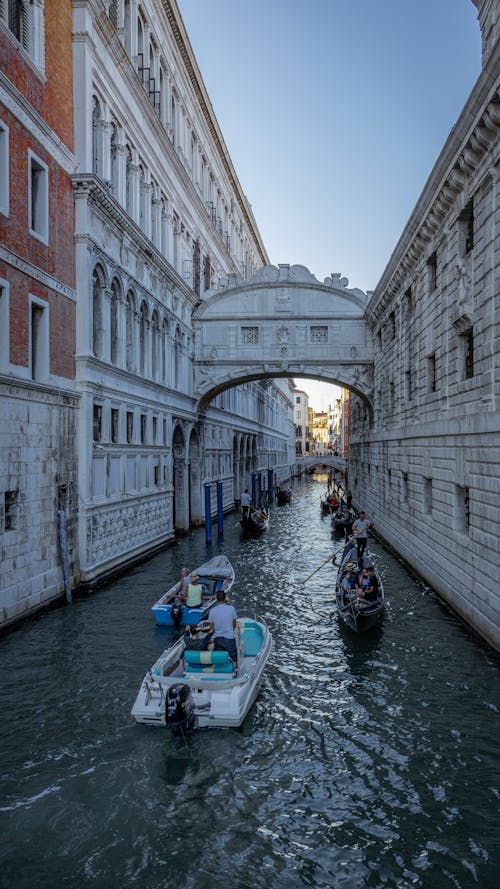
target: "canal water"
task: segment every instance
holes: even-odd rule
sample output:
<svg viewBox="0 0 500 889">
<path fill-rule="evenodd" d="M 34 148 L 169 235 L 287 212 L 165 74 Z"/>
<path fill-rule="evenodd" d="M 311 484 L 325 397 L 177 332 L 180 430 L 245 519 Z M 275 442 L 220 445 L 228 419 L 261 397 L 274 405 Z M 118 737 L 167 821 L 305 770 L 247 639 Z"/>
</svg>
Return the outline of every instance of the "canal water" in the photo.
<svg viewBox="0 0 500 889">
<path fill-rule="evenodd" d="M 335 612 L 331 564 L 302 582 L 336 547 L 328 518 L 321 518 L 319 500 L 326 482 L 309 478 L 296 483 L 293 504 L 272 509 L 271 528 L 257 540 L 243 536 L 235 513 L 226 516 L 223 543 L 213 543 L 212 552 L 225 551 L 237 569 L 233 600 L 239 614 L 265 618 L 274 636 L 274 650 L 258 700 L 241 730 L 209 730 L 195 733 L 182 745 L 165 730 L 134 724 L 129 712 L 144 673 L 179 631 L 156 628 L 150 608 L 160 593 L 176 579 L 182 564 L 195 566 L 207 557 L 204 530 L 197 531 L 108 586 L 30 621 L 0 639 L 1 711 L 0 886 L 4 889 L 168 889 L 260 889 L 417 887 L 421 889 L 500 888 L 500 660 L 373 538 L 367 548 L 383 575 L 388 603 L 383 627 L 362 639 L 340 626 Z"/>
</svg>

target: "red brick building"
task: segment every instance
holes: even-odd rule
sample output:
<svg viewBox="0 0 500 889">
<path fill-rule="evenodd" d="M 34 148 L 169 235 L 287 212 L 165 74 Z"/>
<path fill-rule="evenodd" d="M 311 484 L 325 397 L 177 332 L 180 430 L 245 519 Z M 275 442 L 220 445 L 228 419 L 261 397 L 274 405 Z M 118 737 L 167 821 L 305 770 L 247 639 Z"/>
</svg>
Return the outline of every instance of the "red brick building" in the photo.
<svg viewBox="0 0 500 889">
<path fill-rule="evenodd" d="M 75 573 L 71 561 L 74 540 L 76 405 L 74 360 L 76 307 L 74 259 L 74 202 L 70 178 L 76 167 L 73 149 L 72 9 L 70 0 L 4 0 L 0 5 L 0 455 L 0 529 L 4 548 L 0 565 L 0 624 L 6 623 L 58 595 L 65 586 L 57 522 L 65 524 L 69 573 Z"/>
</svg>

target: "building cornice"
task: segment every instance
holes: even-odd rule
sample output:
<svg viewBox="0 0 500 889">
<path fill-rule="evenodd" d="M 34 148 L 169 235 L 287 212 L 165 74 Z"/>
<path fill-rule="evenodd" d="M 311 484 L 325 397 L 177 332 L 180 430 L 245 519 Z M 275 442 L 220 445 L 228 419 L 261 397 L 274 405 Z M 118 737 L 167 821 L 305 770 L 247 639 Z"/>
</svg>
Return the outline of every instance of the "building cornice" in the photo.
<svg viewBox="0 0 500 889">
<path fill-rule="evenodd" d="M 102 212 L 104 222 L 114 224 L 116 230 L 122 238 L 122 244 L 128 242 L 128 250 L 133 245 L 135 252 L 146 265 L 154 262 L 169 290 L 177 295 L 187 302 L 191 310 L 199 303 L 198 297 L 126 212 L 99 177 L 92 175 L 75 174 L 72 179 L 75 196 L 84 198 L 90 202 L 97 210 Z M 102 250 L 102 246 L 98 244 L 89 232 L 77 232 L 77 237 L 91 238 L 98 248 Z M 138 283 L 141 287 L 145 285 Z"/>
<path fill-rule="evenodd" d="M 77 294 L 75 290 L 47 273 L 10 250 L 0 245 L 0 260 L 35 280 L 49 289 L 73 301 L 77 302 Z"/>
<path fill-rule="evenodd" d="M 251 209 L 239 182 L 209 98 L 178 8 L 175 0 L 162 0 L 163 4 L 173 36 L 201 110 L 226 173 L 237 198 L 241 211 L 252 234 L 263 265 L 269 265 L 269 259 Z"/>
<path fill-rule="evenodd" d="M 0 70 L 0 102 L 33 136 L 53 158 L 66 173 L 73 174 L 77 168 L 77 160 L 70 150 L 6 76 Z"/>
<path fill-rule="evenodd" d="M 500 42 L 488 59 L 457 122 L 453 127 L 412 213 L 367 306 L 366 317 L 370 323 L 376 324 L 380 322 L 396 296 L 404 287 L 416 264 L 426 254 L 433 239 L 452 208 L 458 196 L 465 194 L 465 200 L 472 196 L 472 188 L 477 188 L 477 182 L 471 185 L 472 180 L 485 156 L 493 150 L 500 154 L 498 138 L 500 131 L 500 97 L 499 92 Z"/>
</svg>

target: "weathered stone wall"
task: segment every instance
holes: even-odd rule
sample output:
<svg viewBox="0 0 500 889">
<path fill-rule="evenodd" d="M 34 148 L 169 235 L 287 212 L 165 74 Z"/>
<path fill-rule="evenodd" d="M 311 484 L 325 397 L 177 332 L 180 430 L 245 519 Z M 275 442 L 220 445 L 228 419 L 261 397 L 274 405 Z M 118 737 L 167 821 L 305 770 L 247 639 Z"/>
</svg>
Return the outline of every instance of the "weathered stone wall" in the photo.
<svg viewBox="0 0 500 889">
<path fill-rule="evenodd" d="M 348 478 L 357 506 L 366 508 L 378 532 L 490 643 L 500 649 L 500 410 L 499 335 L 500 309 L 500 206 L 499 202 L 500 116 L 499 78 L 500 46 L 490 47 L 483 71 L 462 114 L 449 137 L 366 311 L 374 336 L 374 418 L 360 399 L 352 398 Z"/>
<path fill-rule="evenodd" d="M 77 397 L 59 391 L 11 381 L 0 378 L 0 399 L 2 403 L 2 422 L 0 430 L 0 526 L 1 530 L 0 589 L 0 626 L 5 625 L 63 594 L 64 586 L 58 532 L 58 507 L 65 510 L 69 573 L 73 583 L 78 577 L 76 538 L 76 518 L 77 502 L 75 446 Z"/>
</svg>

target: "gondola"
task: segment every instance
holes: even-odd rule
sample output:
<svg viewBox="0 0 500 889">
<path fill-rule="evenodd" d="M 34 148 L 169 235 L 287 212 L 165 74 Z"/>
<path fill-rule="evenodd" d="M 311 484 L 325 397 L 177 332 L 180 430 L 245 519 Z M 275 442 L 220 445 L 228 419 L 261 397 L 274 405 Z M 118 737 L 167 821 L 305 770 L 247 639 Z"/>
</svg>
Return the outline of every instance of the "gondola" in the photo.
<svg viewBox="0 0 500 889">
<path fill-rule="evenodd" d="M 332 515 L 337 508 L 338 502 L 338 498 L 333 506 L 331 500 L 333 496 L 337 497 L 337 495 L 332 492 L 326 492 L 321 498 L 320 503 L 321 511 L 323 515 Z"/>
<path fill-rule="evenodd" d="M 351 532 L 352 524 L 356 517 L 356 513 L 352 509 L 348 509 L 345 505 L 341 505 L 332 515 L 332 524 L 336 531 L 343 532 L 347 535 Z"/>
<path fill-rule="evenodd" d="M 278 505 L 284 505 L 290 503 L 292 498 L 292 493 L 291 489 L 287 488 L 282 488 L 278 487 L 276 490 L 276 500 Z"/>
<path fill-rule="evenodd" d="M 356 633 L 366 632 L 381 622 L 384 611 L 384 590 L 381 578 L 374 565 L 374 573 L 378 583 L 378 593 L 376 601 L 372 602 L 365 601 L 361 598 L 353 598 L 348 600 L 340 584 L 348 567 L 355 577 L 362 568 L 370 567 L 364 558 L 362 566 L 358 562 L 357 546 L 355 540 L 351 539 L 346 543 L 341 556 L 336 583 L 336 599 L 339 615 L 342 620 L 350 629 Z"/>
<path fill-rule="evenodd" d="M 268 528 L 269 522 L 269 515 L 264 508 L 258 509 L 251 506 L 248 516 L 242 516 L 240 523 L 244 530 L 251 533 L 260 533 Z"/>
</svg>

